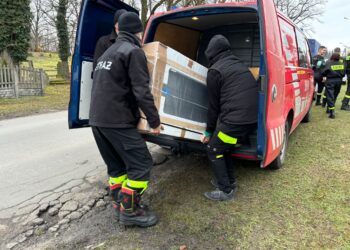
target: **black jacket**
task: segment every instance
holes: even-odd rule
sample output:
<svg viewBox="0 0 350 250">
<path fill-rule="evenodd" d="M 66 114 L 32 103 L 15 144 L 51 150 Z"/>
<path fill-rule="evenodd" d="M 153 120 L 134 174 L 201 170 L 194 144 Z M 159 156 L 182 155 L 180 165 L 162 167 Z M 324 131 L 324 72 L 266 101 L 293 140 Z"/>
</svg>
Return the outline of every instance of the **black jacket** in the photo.
<svg viewBox="0 0 350 250">
<path fill-rule="evenodd" d="M 96 44 L 93 60 L 93 69 L 95 69 L 98 60 L 100 56 L 102 56 L 105 51 L 112 45 L 113 45 L 118 35 L 116 34 L 114 30 L 108 35 L 107 35 L 100 37 Z"/>
<path fill-rule="evenodd" d="M 207 80 L 207 86 L 209 97 L 209 101 L 207 125 L 207 131 L 212 133 L 215 129 L 218 121 L 228 125 L 237 125 L 252 124 L 257 122 L 258 110 L 258 84 L 249 70 L 237 57 L 232 54 L 230 45 L 227 39 L 221 35 L 217 35 L 211 40 L 205 53 L 211 65 L 208 71 Z"/>
<path fill-rule="evenodd" d="M 89 124 L 93 126 L 113 128 L 128 128 L 136 126 L 140 118 L 139 107 L 144 112 L 151 127 L 154 128 L 158 127 L 160 123 L 158 112 L 155 106 L 153 97 L 150 91 L 150 81 L 146 58 L 144 52 L 140 47 L 140 41 L 132 34 L 124 32 L 120 32 L 116 42 L 99 58 L 94 73 L 90 110 L 90 120 Z"/>
<path fill-rule="evenodd" d="M 345 60 L 345 70 L 347 75 L 350 75 L 350 55 L 348 55 Z M 350 79 L 347 80 L 350 81 Z"/>
<path fill-rule="evenodd" d="M 321 73 L 321 74 L 327 78 L 327 81 L 342 81 L 342 79 L 345 75 L 345 69 L 344 62 L 332 60 L 328 60 L 324 68 Z"/>
<path fill-rule="evenodd" d="M 322 77 L 321 73 L 326 64 L 325 59 L 324 57 L 320 55 L 315 55 L 317 56 L 313 57 L 313 63 L 314 77 L 317 82 L 321 82 L 322 81 Z"/>
</svg>

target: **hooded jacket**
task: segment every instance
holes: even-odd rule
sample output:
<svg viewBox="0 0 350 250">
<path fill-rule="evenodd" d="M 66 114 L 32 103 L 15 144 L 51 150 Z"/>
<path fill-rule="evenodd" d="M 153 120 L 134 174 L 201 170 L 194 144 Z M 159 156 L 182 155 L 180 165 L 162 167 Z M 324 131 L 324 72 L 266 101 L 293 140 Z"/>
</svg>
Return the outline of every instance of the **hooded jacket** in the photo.
<svg viewBox="0 0 350 250">
<path fill-rule="evenodd" d="M 211 40 L 205 52 L 211 66 L 208 71 L 207 80 L 207 86 L 209 98 L 207 125 L 207 132 L 214 132 L 217 122 L 223 123 L 227 125 L 236 125 L 253 124 L 257 122 L 258 110 L 258 85 L 255 79 L 249 70 L 247 66 L 244 65 L 240 59 L 233 55 L 229 41 L 223 35 L 216 35 Z"/>
<path fill-rule="evenodd" d="M 139 108 L 143 111 L 146 116 L 151 128 L 155 128 L 160 125 L 160 121 L 157 109 L 155 106 L 153 97 L 150 91 L 149 81 L 150 81 L 147 65 L 147 60 L 143 50 L 140 48 L 141 44 L 137 37 L 131 33 L 123 32 L 119 32 L 119 35 L 115 42 L 98 60 L 94 73 L 90 109 L 90 119 L 89 124 L 93 126 L 112 128 L 132 128 L 136 126 L 140 118 Z"/>
</svg>

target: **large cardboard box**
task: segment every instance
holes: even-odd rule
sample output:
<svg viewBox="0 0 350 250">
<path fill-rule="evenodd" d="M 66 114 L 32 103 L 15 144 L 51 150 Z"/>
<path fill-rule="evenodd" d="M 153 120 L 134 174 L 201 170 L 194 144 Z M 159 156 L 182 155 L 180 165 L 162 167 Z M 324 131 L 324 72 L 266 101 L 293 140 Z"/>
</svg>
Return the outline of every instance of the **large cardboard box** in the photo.
<svg viewBox="0 0 350 250">
<path fill-rule="evenodd" d="M 206 82 L 207 68 L 192 60 L 171 48 L 159 42 L 153 42 L 144 45 L 143 49 L 146 55 L 151 79 L 151 88 L 164 130 L 160 133 L 169 136 L 194 140 L 199 140 L 206 127 L 207 112 L 208 100 L 206 86 Z M 143 113 L 138 128 L 141 133 L 148 133 L 150 129 Z M 249 68 L 256 80 L 259 75 L 259 68 Z"/>
<path fill-rule="evenodd" d="M 165 129 L 160 133 L 174 137 L 195 140 L 199 140 L 201 135 L 205 129 L 206 124 L 208 99 L 207 98 L 206 82 L 207 68 L 190 59 L 178 52 L 158 42 L 153 42 L 143 46 L 147 58 L 149 71 L 151 78 L 151 88 L 155 101 L 156 106 L 159 112 L 162 124 Z M 148 133 L 150 129 L 145 117 L 143 113 L 138 128 L 141 133 Z"/>
</svg>

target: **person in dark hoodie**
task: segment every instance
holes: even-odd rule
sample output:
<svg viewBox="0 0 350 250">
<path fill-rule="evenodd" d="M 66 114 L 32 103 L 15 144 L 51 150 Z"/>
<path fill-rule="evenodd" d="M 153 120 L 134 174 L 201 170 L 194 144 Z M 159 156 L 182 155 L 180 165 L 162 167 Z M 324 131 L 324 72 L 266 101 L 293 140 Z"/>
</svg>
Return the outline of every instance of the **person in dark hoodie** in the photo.
<svg viewBox="0 0 350 250">
<path fill-rule="evenodd" d="M 329 118 L 334 119 L 335 117 L 335 107 L 336 101 L 341 89 L 342 79 L 345 75 L 345 71 L 344 62 L 340 60 L 340 54 L 335 52 L 327 62 L 324 69 L 322 71 L 322 76 L 326 77 L 326 83 L 325 85 L 326 89 L 327 105 L 327 112 L 329 112 Z"/>
<path fill-rule="evenodd" d="M 139 108 L 143 111 L 151 128 L 151 133 L 158 135 L 161 128 L 159 115 L 151 93 L 149 83 L 150 79 L 148 70 L 146 57 L 141 47 L 141 41 L 143 26 L 137 14 L 128 12 L 121 15 L 119 22 L 119 35 L 115 42 L 98 60 L 94 73 L 90 110 L 90 118 L 89 123 L 92 127 L 92 131 L 101 155 L 107 166 L 109 178 L 109 184 L 116 216 L 122 225 L 134 225 L 145 227 L 155 225 L 158 221 L 157 216 L 147 208 L 141 205 L 141 197 L 147 188 L 150 176 L 150 169 L 153 164 L 152 158 L 144 140 L 137 130 L 136 126 L 140 118 Z"/>
<path fill-rule="evenodd" d="M 207 85 L 209 101 L 208 109 L 207 126 L 206 130 L 202 138 L 202 142 L 207 144 L 207 151 L 208 157 L 212 164 L 215 178 L 211 182 L 217 189 L 204 194 L 208 199 L 220 201 L 233 199 L 236 188 L 236 183 L 234 173 L 234 161 L 230 156 L 230 151 L 238 144 L 244 144 L 249 134 L 256 130 L 257 126 L 258 102 L 258 84 L 249 70 L 240 59 L 233 55 L 229 41 L 223 35 L 216 35 L 210 41 L 205 53 L 210 63 L 210 67 L 207 76 Z"/>
<path fill-rule="evenodd" d="M 112 32 L 108 35 L 107 35 L 100 37 L 96 44 L 93 60 L 93 68 L 94 70 L 97 64 L 97 61 L 102 54 L 114 43 L 118 35 L 118 30 L 119 32 L 118 25 L 118 21 L 120 16 L 127 11 L 123 9 L 119 9 L 121 10 L 117 10 L 114 15 L 114 24 Z"/>
</svg>

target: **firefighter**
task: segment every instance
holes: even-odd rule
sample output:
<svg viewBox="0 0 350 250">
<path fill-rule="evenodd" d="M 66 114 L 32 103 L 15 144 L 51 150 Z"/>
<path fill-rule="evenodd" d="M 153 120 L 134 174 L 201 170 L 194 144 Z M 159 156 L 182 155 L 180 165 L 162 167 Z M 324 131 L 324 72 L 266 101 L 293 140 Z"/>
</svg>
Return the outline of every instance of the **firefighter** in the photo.
<svg viewBox="0 0 350 250">
<path fill-rule="evenodd" d="M 349 103 L 350 97 L 350 53 L 348 53 L 347 57 L 345 59 L 345 72 L 347 76 L 347 89 L 344 97 L 342 103 L 341 110 L 343 110 L 350 111 L 350 107 Z"/>
<path fill-rule="evenodd" d="M 211 182 L 217 189 L 204 194 L 206 198 L 216 201 L 230 200 L 233 199 L 236 188 L 236 184 L 235 177 L 233 173 L 234 165 L 234 161 L 230 156 L 230 152 L 236 145 L 245 143 L 249 134 L 257 129 L 258 98 L 258 84 L 246 65 L 244 65 L 240 59 L 233 55 L 229 41 L 223 35 L 216 35 L 210 41 L 205 53 L 211 65 L 208 71 L 207 78 L 208 99 L 209 101 L 207 123 L 206 131 L 200 140 L 207 145 L 207 151 L 208 157 L 212 164 L 215 178 Z"/>
<path fill-rule="evenodd" d="M 319 50 L 318 51 L 318 55 L 316 55 L 313 59 L 313 67 L 314 73 L 315 85 L 317 84 L 316 104 L 316 106 L 321 105 L 321 99 L 324 87 L 323 76 L 322 78 L 321 72 L 325 65 L 325 58 L 324 58 L 327 52 L 327 50 L 325 46 L 320 46 Z"/>
<path fill-rule="evenodd" d="M 333 53 L 331 57 L 327 62 L 322 72 L 322 76 L 326 77 L 326 83 L 325 85 L 326 89 L 327 105 L 327 109 L 329 112 L 329 118 L 334 119 L 335 117 L 335 108 L 336 100 L 341 89 L 342 79 L 345 75 L 344 70 L 344 63 L 340 61 L 340 54 L 338 53 Z"/>
<path fill-rule="evenodd" d="M 96 44 L 93 60 L 93 70 L 96 67 L 98 58 L 114 43 L 118 35 L 118 20 L 121 15 L 127 11 L 123 9 L 119 9 L 121 10 L 117 10 L 114 15 L 114 26 L 112 32 L 108 35 L 107 35 L 100 37 Z"/>
<path fill-rule="evenodd" d="M 159 115 L 149 88 L 150 79 L 148 70 L 146 57 L 141 47 L 141 41 L 143 26 L 137 14 L 131 12 L 127 12 L 121 15 L 119 22 L 119 35 L 115 42 L 98 60 L 94 73 L 90 111 L 90 125 L 100 153 L 107 166 L 110 187 L 113 197 L 113 203 L 117 217 L 122 225 L 134 225 L 144 227 L 155 225 L 158 219 L 156 215 L 141 205 L 141 197 L 147 188 L 150 176 L 150 169 L 153 164 L 152 158 L 144 140 L 136 128 L 140 115 L 139 108 L 143 111 L 151 128 L 151 134 L 159 135 L 161 127 Z"/>
</svg>

